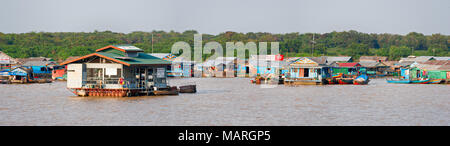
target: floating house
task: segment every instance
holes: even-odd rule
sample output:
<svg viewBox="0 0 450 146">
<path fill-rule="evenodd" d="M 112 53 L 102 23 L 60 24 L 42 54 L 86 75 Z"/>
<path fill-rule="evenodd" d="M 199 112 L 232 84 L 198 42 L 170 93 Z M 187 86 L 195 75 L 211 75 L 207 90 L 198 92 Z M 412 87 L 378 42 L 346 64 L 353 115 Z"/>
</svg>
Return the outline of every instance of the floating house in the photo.
<svg viewBox="0 0 450 146">
<path fill-rule="evenodd" d="M 364 62 L 359 62 L 359 65 L 360 63 L 362 67 L 366 68 L 367 74 L 368 76 L 373 78 L 374 77 L 383 77 L 387 75 L 388 74 L 387 70 L 389 69 L 389 66 L 384 63 L 380 61 L 362 61 Z"/>
<path fill-rule="evenodd" d="M 5 53 L 1 51 L 0 52 L 0 71 L 2 71 L 6 69 L 9 70 L 13 67 L 11 66 L 17 63 L 16 59 L 13 58 L 9 56 Z"/>
<path fill-rule="evenodd" d="M 326 58 L 324 57 L 300 57 L 295 59 L 291 59 L 292 61 L 288 63 L 287 62 L 287 66 L 288 72 L 284 80 L 284 84 L 289 85 L 300 85 L 304 84 L 311 85 L 319 85 L 326 84 L 327 82 L 326 78 L 332 77 L 331 76 L 331 69 L 330 67 L 326 65 Z"/>
<path fill-rule="evenodd" d="M 12 83 L 30 83 L 33 79 L 32 69 L 27 68 L 23 67 L 17 67 L 13 69 L 11 69 L 11 70 L 8 75 L 9 75 L 9 82 Z"/>
<path fill-rule="evenodd" d="M 431 60 L 426 62 L 418 64 L 413 65 L 410 70 L 410 77 L 413 78 L 422 78 L 439 79 L 443 80 L 447 83 L 450 82 L 450 60 Z"/>
<path fill-rule="evenodd" d="M 167 70 L 168 74 L 168 77 L 192 77 L 193 75 L 194 68 L 195 62 L 184 58 L 185 57 L 178 57 L 172 54 L 168 53 L 152 53 L 148 54 L 151 55 L 167 61 L 169 61 L 172 63 L 171 64 Z"/>
<path fill-rule="evenodd" d="M 287 70 L 284 70 L 284 65 L 285 67 L 286 63 L 284 60 L 284 56 L 279 54 L 277 55 L 254 55 L 250 56 L 249 63 L 249 73 L 250 77 L 262 76 L 265 77 L 278 78 L 278 76 L 284 74 L 288 72 Z"/>
<path fill-rule="evenodd" d="M 52 77 L 52 73 L 53 67 L 57 65 L 58 64 L 54 61 L 28 61 L 24 63 L 23 62 L 22 66 L 27 68 L 31 69 L 33 74 L 34 78 L 51 79 Z"/>
<path fill-rule="evenodd" d="M 348 76 L 350 77 L 358 75 L 362 66 L 360 63 L 355 62 L 351 62 L 349 63 L 337 63 L 336 66 L 331 69 L 333 74 L 342 74 L 344 76 Z"/>
<path fill-rule="evenodd" d="M 167 81 L 167 74 L 166 69 L 172 63 L 142 52 L 143 50 L 134 46 L 124 45 L 111 45 L 96 50 L 96 52 L 79 58 L 61 63 L 60 65 L 67 65 L 67 87 L 73 90 L 76 95 L 83 96 L 121 96 L 119 97 L 137 95 L 151 95 L 159 93 L 162 91 L 170 91 L 174 88 L 169 87 Z"/>
<path fill-rule="evenodd" d="M 201 72 L 203 78 L 204 77 L 236 77 L 237 75 L 237 65 L 239 62 L 237 58 L 235 57 L 218 57 L 215 59 L 210 59 L 202 63 L 198 64 L 195 65 L 195 69 L 197 72 Z M 201 75 L 196 75 L 199 76 Z"/>
<path fill-rule="evenodd" d="M 249 61 L 246 59 L 238 59 L 237 62 L 237 67 L 236 71 L 237 77 L 249 77 L 250 72 L 250 68 Z"/>
</svg>

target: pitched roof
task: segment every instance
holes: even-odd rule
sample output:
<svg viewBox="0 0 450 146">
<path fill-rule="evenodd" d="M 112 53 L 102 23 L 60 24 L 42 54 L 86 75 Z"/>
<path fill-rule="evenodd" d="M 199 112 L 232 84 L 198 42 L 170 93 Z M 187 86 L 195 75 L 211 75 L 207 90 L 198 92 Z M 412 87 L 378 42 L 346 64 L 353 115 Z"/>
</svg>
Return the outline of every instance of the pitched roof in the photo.
<svg viewBox="0 0 450 146">
<path fill-rule="evenodd" d="M 353 62 L 351 63 L 338 63 L 336 64 L 340 67 L 355 67 L 360 66 L 362 65 L 357 62 Z"/>
<path fill-rule="evenodd" d="M 450 60 L 450 57 L 434 57 L 435 60 Z"/>
<path fill-rule="evenodd" d="M 386 64 L 388 66 L 395 66 L 396 63 L 398 63 L 398 61 L 386 61 L 382 63 Z"/>
<path fill-rule="evenodd" d="M 383 66 L 387 66 L 387 65 L 381 62 L 373 61 L 362 61 L 364 62 L 359 62 L 359 64 L 363 67 L 372 67 Z"/>
<path fill-rule="evenodd" d="M 52 61 L 28 61 L 24 63 L 23 62 L 22 66 L 51 66 L 56 65 L 56 62 Z"/>
<path fill-rule="evenodd" d="M 337 62 L 348 62 L 353 58 L 350 56 L 326 56 L 327 61 L 328 63 Z"/>
<path fill-rule="evenodd" d="M 416 56 L 418 57 L 414 56 L 409 56 L 405 58 L 401 58 L 399 62 L 410 61 L 419 62 L 423 62 L 431 60 L 435 57 L 431 56 Z"/>
<path fill-rule="evenodd" d="M 0 52 L 0 64 L 15 64 L 17 62 L 16 59 L 15 59 L 11 57 L 5 53 L 1 51 Z"/>
<path fill-rule="evenodd" d="M 172 64 L 168 61 L 166 61 L 151 55 L 149 55 L 145 53 L 140 53 L 135 57 L 133 57 L 127 56 L 125 52 L 121 50 L 115 48 L 107 50 L 109 49 L 106 47 L 111 47 L 109 46 L 105 47 L 97 50 L 97 52 L 72 60 L 61 63 L 61 65 L 63 65 L 75 62 L 87 58 L 94 56 L 97 56 L 103 58 L 122 64 L 129 66 L 134 65 L 146 65 L 167 64 Z M 137 48 L 133 46 L 129 48 Z"/>
<path fill-rule="evenodd" d="M 54 59 L 43 57 L 30 57 L 28 58 L 17 58 L 17 63 L 22 64 L 23 64 L 29 61 L 50 61 Z"/>
</svg>

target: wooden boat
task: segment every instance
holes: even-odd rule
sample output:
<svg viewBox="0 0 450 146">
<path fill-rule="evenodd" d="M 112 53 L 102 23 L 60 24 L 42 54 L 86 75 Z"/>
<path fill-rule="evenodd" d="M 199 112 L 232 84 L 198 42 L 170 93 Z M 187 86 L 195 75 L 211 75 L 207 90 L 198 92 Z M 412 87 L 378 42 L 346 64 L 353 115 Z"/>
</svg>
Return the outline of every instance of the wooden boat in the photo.
<svg viewBox="0 0 450 146">
<path fill-rule="evenodd" d="M 179 93 L 196 93 L 196 85 L 187 85 L 183 86 L 180 86 L 179 89 Z"/>
<path fill-rule="evenodd" d="M 153 94 L 156 95 L 178 95 L 179 93 L 177 87 L 172 87 L 168 88 L 162 88 L 159 90 L 157 90 L 153 91 Z"/>
<path fill-rule="evenodd" d="M 427 83 L 430 84 L 439 84 L 443 83 L 444 80 L 440 79 L 435 79 L 431 80 Z"/>
<path fill-rule="evenodd" d="M 356 85 L 364 85 L 368 84 L 369 80 L 370 81 L 367 75 L 362 75 L 358 76 L 355 80 L 354 78 L 353 84 Z"/>
</svg>

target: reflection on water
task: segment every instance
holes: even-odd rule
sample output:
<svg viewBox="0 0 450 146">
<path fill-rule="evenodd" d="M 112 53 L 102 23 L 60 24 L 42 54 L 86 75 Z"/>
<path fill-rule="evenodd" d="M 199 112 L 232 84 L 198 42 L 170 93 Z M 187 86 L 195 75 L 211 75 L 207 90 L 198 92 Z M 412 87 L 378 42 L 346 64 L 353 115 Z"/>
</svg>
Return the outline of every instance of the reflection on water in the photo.
<svg viewBox="0 0 450 146">
<path fill-rule="evenodd" d="M 0 85 L 0 125 L 450 125 L 450 85 L 414 85 L 388 84 L 382 79 L 374 79 L 367 86 L 339 85 L 317 86 L 300 86 L 294 87 L 278 86 L 274 88 L 261 88 L 257 85 L 250 84 L 249 79 L 237 78 L 228 79 L 212 78 L 192 79 L 170 79 L 171 85 L 184 85 L 189 82 L 196 82 L 198 90 L 197 94 L 180 94 L 180 96 L 163 96 L 120 98 L 97 98 L 75 97 L 65 87 L 65 82 L 57 82 L 49 84 L 11 85 Z"/>
</svg>

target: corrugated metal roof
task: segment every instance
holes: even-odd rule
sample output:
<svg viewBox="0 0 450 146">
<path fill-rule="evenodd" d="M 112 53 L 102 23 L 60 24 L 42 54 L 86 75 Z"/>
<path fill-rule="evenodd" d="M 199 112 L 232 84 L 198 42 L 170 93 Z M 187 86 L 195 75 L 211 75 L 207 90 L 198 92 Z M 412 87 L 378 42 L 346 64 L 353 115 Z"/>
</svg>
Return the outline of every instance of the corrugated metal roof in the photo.
<svg viewBox="0 0 450 146">
<path fill-rule="evenodd" d="M 387 65 L 381 62 L 371 61 L 362 61 L 364 62 L 359 62 L 360 65 L 364 67 L 372 67 L 383 66 L 387 66 Z"/>
<path fill-rule="evenodd" d="M 435 60 L 450 60 L 450 57 L 434 57 Z"/>
<path fill-rule="evenodd" d="M 377 61 L 381 60 L 382 61 L 387 61 L 387 57 L 381 56 L 362 56 L 358 59 L 361 61 Z"/>
<path fill-rule="evenodd" d="M 350 61 L 352 57 L 348 56 L 326 56 L 327 61 L 328 63 L 339 62 L 348 62 Z"/>
<path fill-rule="evenodd" d="M 21 65 L 24 66 L 51 66 L 56 65 L 56 62 L 52 61 L 28 61 L 23 64 Z"/>
</svg>

